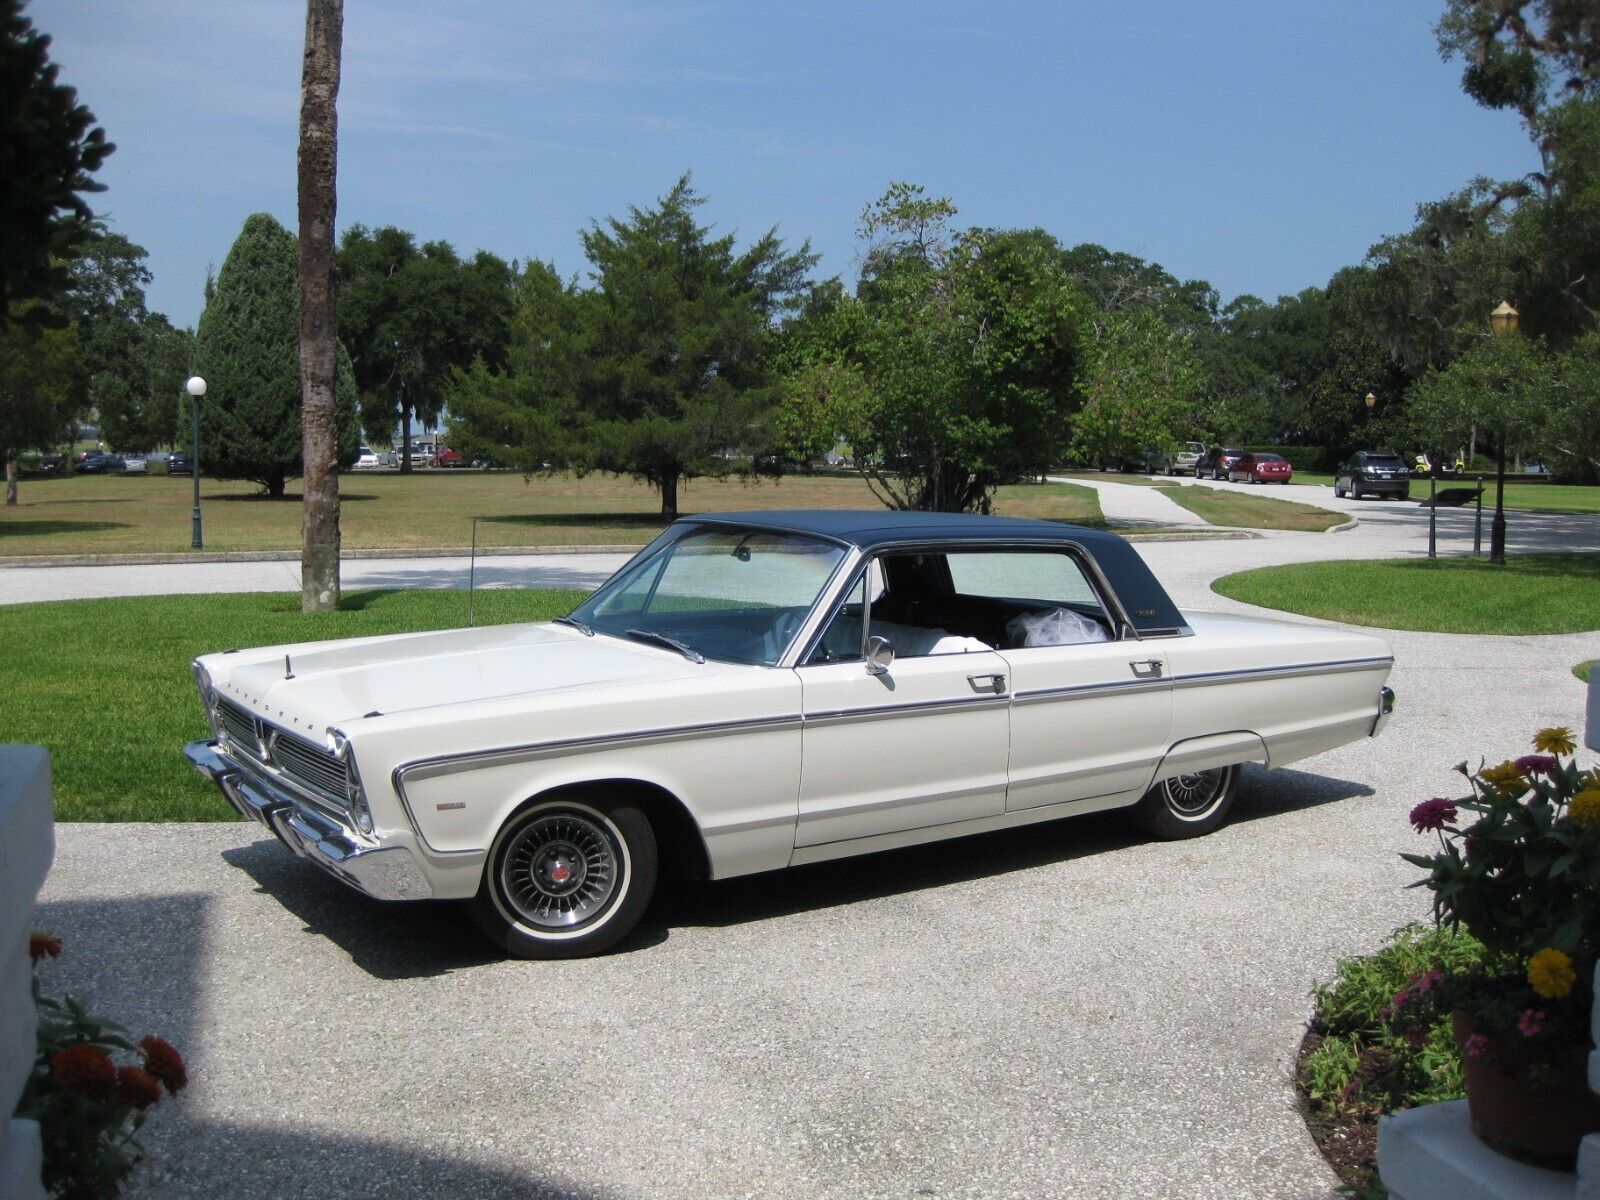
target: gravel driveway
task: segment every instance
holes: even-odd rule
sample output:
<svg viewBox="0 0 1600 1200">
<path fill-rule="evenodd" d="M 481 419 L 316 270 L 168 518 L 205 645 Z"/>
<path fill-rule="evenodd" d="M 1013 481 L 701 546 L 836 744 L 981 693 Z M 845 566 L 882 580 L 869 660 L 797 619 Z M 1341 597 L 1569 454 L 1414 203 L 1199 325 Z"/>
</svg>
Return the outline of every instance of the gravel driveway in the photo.
<svg viewBox="0 0 1600 1200">
<path fill-rule="evenodd" d="M 64 825 L 38 924 L 66 938 L 67 956 L 48 967 L 48 986 L 88 995 L 135 1030 L 164 1033 L 189 1054 L 194 1086 L 148 1127 L 153 1159 L 134 1194 L 169 1197 L 892 1197 L 1297 1198 L 1330 1196 L 1335 1183 L 1297 1117 L 1289 1077 L 1314 985 L 1341 955 L 1365 951 L 1428 907 L 1396 853 L 1413 843 L 1404 815 L 1414 802 L 1454 790 L 1453 764 L 1468 756 L 1519 754 L 1536 726 L 1578 721 L 1584 695 L 1569 666 L 1600 655 L 1600 634 L 1534 638 L 1393 633 L 1399 708 L 1385 736 L 1276 771 L 1247 770 L 1232 823 L 1195 843 L 1150 843 L 1114 813 L 725 883 L 674 886 L 620 954 L 576 963 L 499 962 L 449 905 L 384 906 L 347 892 L 246 825 Z M 1247 610 L 1208 592 L 1211 577 L 1262 562 L 1420 552 L 1415 506 L 1390 505 L 1388 515 L 1344 533 L 1139 547 L 1183 606 Z M 1515 514 L 1511 537 L 1600 548 L 1600 520 L 1565 518 L 1538 531 Z"/>
</svg>

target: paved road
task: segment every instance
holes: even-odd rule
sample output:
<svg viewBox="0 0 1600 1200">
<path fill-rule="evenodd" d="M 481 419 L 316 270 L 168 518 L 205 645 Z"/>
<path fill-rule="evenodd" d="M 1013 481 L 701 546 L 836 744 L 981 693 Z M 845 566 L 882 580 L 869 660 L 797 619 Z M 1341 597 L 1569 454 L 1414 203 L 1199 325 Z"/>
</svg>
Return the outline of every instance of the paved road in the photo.
<svg viewBox="0 0 1600 1200">
<path fill-rule="evenodd" d="M 1305 1198 L 1330 1196 L 1334 1182 L 1296 1116 L 1289 1078 L 1312 987 L 1342 955 L 1365 951 L 1427 907 L 1396 852 L 1414 845 L 1404 816 L 1415 802 L 1455 788 L 1452 764 L 1475 754 L 1518 754 L 1536 726 L 1577 721 L 1583 696 L 1570 664 L 1600 655 L 1600 634 L 1535 638 L 1393 633 L 1400 709 L 1385 736 L 1277 771 L 1247 771 L 1233 823 L 1197 843 L 1150 843 L 1114 814 L 761 877 L 670 889 L 623 953 L 583 963 L 498 962 L 449 906 L 383 906 L 350 894 L 245 825 L 64 826 L 38 923 L 66 937 L 68 953 L 48 974 L 133 1026 L 166 1034 L 190 1053 L 195 1085 L 145 1133 L 155 1161 L 133 1194 L 156 1197 L 795 1197 Z M 1344 533 L 1140 547 L 1183 605 L 1244 609 L 1208 591 L 1214 576 L 1262 561 L 1420 552 L 1414 508 L 1367 502 L 1361 527 Z M 1600 542 L 1600 522 L 1574 521 L 1570 535 L 1516 518 L 1512 545 Z M 434 562 L 372 568 L 432 577 Z"/>
</svg>

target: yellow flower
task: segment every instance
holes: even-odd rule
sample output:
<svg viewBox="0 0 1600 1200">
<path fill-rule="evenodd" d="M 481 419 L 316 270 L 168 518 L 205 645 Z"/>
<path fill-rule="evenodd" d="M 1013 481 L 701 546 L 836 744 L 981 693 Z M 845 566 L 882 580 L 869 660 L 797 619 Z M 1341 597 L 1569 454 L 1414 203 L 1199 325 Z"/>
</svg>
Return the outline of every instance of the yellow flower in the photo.
<svg viewBox="0 0 1600 1200">
<path fill-rule="evenodd" d="M 1480 780 L 1506 795 L 1515 798 L 1527 790 L 1527 784 L 1521 772 L 1513 761 L 1507 760 L 1494 766 L 1485 768 L 1479 774 Z"/>
<path fill-rule="evenodd" d="M 1567 997 L 1577 980 L 1569 956 L 1554 948 L 1547 947 L 1535 953 L 1529 960 L 1527 966 L 1527 979 L 1537 994 L 1546 999 L 1558 999 Z"/>
<path fill-rule="evenodd" d="M 1600 826 L 1600 787 L 1591 786 L 1573 796 L 1569 804 L 1568 814 L 1574 824 L 1586 829 Z"/>
<path fill-rule="evenodd" d="M 1541 729 L 1534 735 L 1533 746 L 1536 751 L 1549 754 L 1570 755 L 1574 753 L 1576 746 L 1572 730 L 1566 726 Z"/>
</svg>

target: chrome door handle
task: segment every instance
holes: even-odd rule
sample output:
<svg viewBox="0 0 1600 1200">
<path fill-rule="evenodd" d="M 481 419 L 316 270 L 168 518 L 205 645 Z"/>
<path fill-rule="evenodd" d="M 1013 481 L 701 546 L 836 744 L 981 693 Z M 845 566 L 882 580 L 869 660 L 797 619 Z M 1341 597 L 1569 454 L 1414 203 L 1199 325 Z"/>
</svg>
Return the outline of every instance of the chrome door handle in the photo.
<svg viewBox="0 0 1600 1200">
<path fill-rule="evenodd" d="M 1130 661 L 1129 664 L 1135 676 L 1142 678 L 1160 678 L 1163 673 L 1163 665 L 1160 659 Z"/>
<path fill-rule="evenodd" d="M 1002 674 L 976 674 L 967 676 L 970 686 L 977 692 L 988 692 L 998 695 L 1003 694 L 1006 689 L 1006 676 Z"/>
</svg>

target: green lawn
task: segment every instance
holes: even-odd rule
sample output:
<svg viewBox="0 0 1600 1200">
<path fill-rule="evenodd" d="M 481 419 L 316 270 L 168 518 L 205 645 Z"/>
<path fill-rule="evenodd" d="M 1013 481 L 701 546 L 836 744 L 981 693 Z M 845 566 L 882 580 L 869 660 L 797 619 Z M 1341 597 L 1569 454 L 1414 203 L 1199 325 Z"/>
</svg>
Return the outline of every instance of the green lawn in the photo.
<svg viewBox="0 0 1600 1200">
<path fill-rule="evenodd" d="M 1582 681 L 1586 683 L 1589 681 L 1591 672 L 1600 660 L 1589 660 L 1589 661 L 1577 664 L 1573 669 L 1574 675 Z"/>
<path fill-rule="evenodd" d="M 601 474 L 579 478 L 565 473 L 525 480 L 515 472 L 434 470 L 405 475 L 391 472 L 349 473 L 341 477 L 341 529 L 344 549 L 413 549 L 468 546 L 475 516 L 479 546 L 641 545 L 660 531 L 659 497 L 645 485 Z M 190 545 L 191 483 L 187 477 L 147 476 L 22 480 L 18 507 L 0 509 L 0 557 L 67 554 L 186 553 Z M 299 550 L 302 512 L 297 491 L 286 501 L 266 500 L 247 482 L 201 481 L 205 548 L 214 551 Z M 779 481 L 696 480 L 680 489 L 680 508 L 685 513 L 756 508 L 882 508 L 865 483 L 856 477 L 792 476 Z M 1000 488 L 995 501 L 996 513 L 1099 525 L 1104 522 L 1093 489 L 1051 483 Z"/>
<path fill-rule="evenodd" d="M 1518 483 L 1509 478 L 1504 492 L 1507 510 L 1543 511 L 1559 513 L 1582 514 L 1600 512 L 1600 487 L 1570 484 Z M 1334 477 L 1330 474 L 1304 474 L 1297 472 L 1293 483 L 1325 486 L 1331 489 Z M 1426 477 L 1412 477 L 1410 485 L 1412 502 L 1427 496 L 1429 483 Z M 1437 485 L 1440 490 L 1447 488 L 1474 487 L 1477 481 L 1474 477 L 1463 479 L 1439 479 Z M 1485 480 L 1485 510 L 1493 508 L 1495 492 L 1493 475 Z"/>
<path fill-rule="evenodd" d="M 1482 559 L 1464 558 L 1337 561 L 1269 567 L 1225 576 L 1212 583 L 1219 594 L 1251 604 L 1354 624 L 1387 628 L 1456 633 L 1521 634 L 1564 633 L 1600 629 L 1600 554 L 1549 554 L 1511 557 L 1502 569 Z"/>
<path fill-rule="evenodd" d="M 56 818 L 65 821 L 226 820 L 235 815 L 214 787 L 191 770 L 181 754 L 182 744 L 208 734 L 188 665 L 196 655 L 227 648 L 466 626 L 468 596 L 456 590 L 350 592 L 337 614 L 301 615 L 298 593 L 146 597 L 0 606 L 0 642 L 9 649 L 0 659 L 0 741 L 46 744 L 52 754 Z M 475 593 L 476 618 L 480 624 L 541 620 L 571 610 L 582 593 L 550 590 L 485 589 Z"/>
<path fill-rule="evenodd" d="M 1350 520 L 1346 515 L 1306 504 L 1253 493 L 1242 493 L 1196 484 L 1169 486 L 1164 493 L 1177 504 L 1195 513 L 1214 525 L 1308 531 L 1325 531 Z"/>
</svg>

